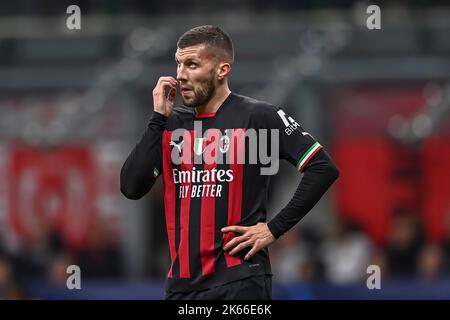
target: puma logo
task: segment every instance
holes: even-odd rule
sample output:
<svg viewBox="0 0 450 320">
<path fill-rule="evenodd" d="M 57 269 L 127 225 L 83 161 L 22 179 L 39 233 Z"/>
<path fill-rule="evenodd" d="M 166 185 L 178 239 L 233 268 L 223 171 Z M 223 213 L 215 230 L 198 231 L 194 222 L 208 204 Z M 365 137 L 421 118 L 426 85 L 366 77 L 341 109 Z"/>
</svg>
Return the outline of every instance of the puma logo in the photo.
<svg viewBox="0 0 450 320">
<path fill-rule="evenodd" d="M 178 144 L 173 141 L 170 142 L 170 146 L 176 147 L 181 154 L 181 148 L 184 141 L 184 140 L 182 141 Z"/>
</svg>

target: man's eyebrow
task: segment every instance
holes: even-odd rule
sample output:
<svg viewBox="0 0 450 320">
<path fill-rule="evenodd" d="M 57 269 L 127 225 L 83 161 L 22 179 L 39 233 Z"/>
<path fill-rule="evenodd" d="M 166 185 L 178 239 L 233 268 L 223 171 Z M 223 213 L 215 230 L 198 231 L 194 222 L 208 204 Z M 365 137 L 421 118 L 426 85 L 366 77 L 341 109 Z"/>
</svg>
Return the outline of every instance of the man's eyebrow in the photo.
<svg viewBox="0 0 450 320">
<path fill-rule="evenodd" d="M 198 59 L 194 57 L 187 57 L 184 61 L 185 63 L 190 62 L 198 62 Z M 179 61 L 175 55 L 175 62 L 178 63 L 179 63 Z"/>
</svg>

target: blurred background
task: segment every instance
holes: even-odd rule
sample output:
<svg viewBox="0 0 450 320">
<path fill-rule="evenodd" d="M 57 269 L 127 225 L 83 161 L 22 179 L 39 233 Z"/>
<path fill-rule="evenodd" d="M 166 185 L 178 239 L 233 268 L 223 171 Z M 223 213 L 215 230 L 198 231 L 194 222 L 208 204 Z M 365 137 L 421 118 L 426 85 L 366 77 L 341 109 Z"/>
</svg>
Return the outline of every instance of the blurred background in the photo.
<svg viewBox="0 0 450 320">
<path fill-rule="evenodd" d="M 129 201 L 119 192 L 119 171 L 127 156 L 144 131 L 152 110 L 152 90 L 160 75 L 175 75 L 174 54 L 178 37 L 192 27 L 205 24 L 217 24 L 231 35 L 235 46 L 235 60 L 230 85 L 232 91 L 280 105 L 327 148 L 341 170 L 340 178 L 319 203 L 298 225 L 271 247 L 275 299 L 450 299 L 450 67 L 450 8 L 445 1 L 394 1 L 381 5 L 381 30 L 369 30 L 366 25 L 368 5 L 376 3 L 363 1 L 278 1 L 258 0 L 82 1 L 6 0 L 0 2 L 0 299 L 162 299 L 169 258 L 163 208 L 161 180 L 141 201 Z M 283 164 L 272 185 L 269 212 L 275 214 L 289 201 L 301 177 L 291 165 Z M 67 266 L 73 264 L 81 267 L 81 290 L 67 290 Z M 68 30 L 66 8 L 73 3 L 81 8 L 81 30 Z M 378 265 L 381 271 L 381 290 L 368 290 L 368 265 Z"/>
</svg>

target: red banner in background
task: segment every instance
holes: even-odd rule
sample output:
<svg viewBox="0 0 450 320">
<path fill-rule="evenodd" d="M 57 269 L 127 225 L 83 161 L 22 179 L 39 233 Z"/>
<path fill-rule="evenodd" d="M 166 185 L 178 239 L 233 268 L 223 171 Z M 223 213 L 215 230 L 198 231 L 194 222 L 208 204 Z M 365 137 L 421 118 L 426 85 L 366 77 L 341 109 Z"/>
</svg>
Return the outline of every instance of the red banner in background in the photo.
<svg viewBox="0 0 450 320">
<path fill-rule="evenodd" d="M 424 178 L 426 187 L 425 190 L 426 194 L 424 203 L 423 220 L 428 234 L 431 240 L 443 240 L 446 235 L 450 232 L 450 138 L 431 138 L 424 146 L 424 158 L 423 163 L 426 174 Z"/>
<path fill-rule="evenodd" d="M 422 110 L 426 104 L 422 87 L 396 88 L 376 87 L 372 88 L 355 88 L 340 91 L 334 98 L 336 105 L 335 112 L 336 126 L 334 134 L 334 143 L 333 154 L 341 173 L 337 183 L 338 209 L 341 214 L 359 224 L 377 243 L 382 244 L 388 240 L 392 216 L 403 209 L 417 215 L 425 229 L 427 238 L 432 241 L 441 240 L 450 229 L 450 148 L 449 121 L 433 129 L 433 134 L 424 141 L 413 144 L 406 144 L 389 137 L 388 129 L 390 120 L 394 115 L 409 119 Z"/>
<path fill-rule="evenodd" d="M 15 233 L 20 241 L 35 241 L 41 235 L 53 231 L 58 232 L 66 245 L 72 248 L 79 248 L 85 246 L 88 240 L 89 234 L 96 217 L 95 205 L 96 201 L 96 165 L 88 147 L 63 146 L 56 149 L 37 149 L 25 147 L 15 147 L 10 150 L 10 210 L 9 221 Z"/>
<path fill-rule="evenodd" d="M 340 176 L 337 182 L 337 199 L 338 211 L 343 217 L 355 222 L 362 227 L 371 237 L 376 243 L 382 243 L 386 241 L 389 224 L 394 205 L 393 192 L 393 187 L 390 183 L 389 171 L 393 161 L 392 156 L 392 152 L 387 144 L 383 143 L 382 139 L 369 139 L 362 141 L 352 141 L 338 140 L 334 145 L 333 152 L 333 156 L 340 170 Z"/>
</svg>

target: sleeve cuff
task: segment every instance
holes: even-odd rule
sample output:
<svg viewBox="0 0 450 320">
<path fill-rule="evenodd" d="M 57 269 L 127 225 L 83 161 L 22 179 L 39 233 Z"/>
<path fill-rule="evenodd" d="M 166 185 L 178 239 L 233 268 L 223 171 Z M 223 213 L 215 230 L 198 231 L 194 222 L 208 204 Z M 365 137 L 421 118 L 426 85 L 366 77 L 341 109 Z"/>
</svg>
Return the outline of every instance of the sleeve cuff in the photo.
<svg viewBox="0 0 450 320">
<path fill-rule="evenodd" d="M 267 223 L 268 228 L 270 232 L 271 232 L 275 239 L 278 239 L 283 233 L 281 229 L 277 226 L 273 218 L 272 220 Z"/>
</svg>

